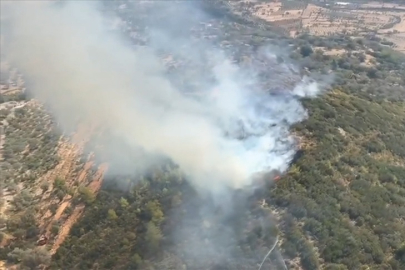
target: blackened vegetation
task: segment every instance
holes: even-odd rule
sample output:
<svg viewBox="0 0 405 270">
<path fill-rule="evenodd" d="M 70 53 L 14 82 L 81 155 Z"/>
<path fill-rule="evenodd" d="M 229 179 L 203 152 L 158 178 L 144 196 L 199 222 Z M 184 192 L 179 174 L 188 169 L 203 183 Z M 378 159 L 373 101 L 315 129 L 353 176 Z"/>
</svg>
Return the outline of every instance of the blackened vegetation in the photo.
<svg viewBox="0 0 405 270">
<path fill-rule="evenodd" d="M 304 150 L 300 149 L 298 150 L 297 151 L 294 156 L 290 163 L 290 166 L 294 165 L 299 159 L 303 158 L 304 152 L 305 154 Z"/>
</svg>

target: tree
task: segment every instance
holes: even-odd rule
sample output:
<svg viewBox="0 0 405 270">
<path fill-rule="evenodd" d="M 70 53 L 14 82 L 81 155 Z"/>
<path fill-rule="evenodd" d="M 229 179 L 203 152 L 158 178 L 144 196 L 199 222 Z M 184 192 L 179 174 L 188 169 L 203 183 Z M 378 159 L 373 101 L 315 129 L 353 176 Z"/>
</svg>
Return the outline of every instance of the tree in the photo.
<svg viewBox="0 0 405 270">
<path fill-rule="evenodd" d="M 16 238 L 21 239 L 26 235 L 26 230 L 20 228 L 16 230 L 13 234 Z"/>
<path fill-rule="evenodd" d="M 140 267 L 142 265 L 143 261 L 140 255 L 136 253 L 136 254 L 132 256 L 131 260 L 132 264 L 134 264 L 135 267 Z"/>
<path fill-rule="evenodd" d="M 326 264 L 325 270 L 348 270 L 348 269 L 345 265 L 339 264 L 328 264 L 327 266 Z"/>
<path fill-rule="evenodd" d="M 42 191 L 42 193 L 45 193 L 49 188 L 49 183 L 47 182 L 43 182 L 40 187 L 41 187 Z"/>
<path fill-rule="evenodd" d="M 395 252 L 395 256 L 397 260 L 402 262 L 405 263 L 405 243 Z"/>
<path fill-rule="evenodd" d="M 151 221 L 147 225 L 147 230 L 145 235 L 145 239 L 150 250 L 151 251 L 156 251 L 158 248 L 161 240 L 163 236 L 159 228 Z"/>
<path fill-rule="evenodd" d="M 311 55 L 313 52 L 313 50 L 311 46 L 309 45 L 303 45 L 305 46 L 301 46 L 300 51 L 300 52 L 303 57 L 307 57 Z"/>
<path fill-rule="evenodd" d="M 149 212 L 152 217 L 152 221 L 157 224 L 159 224 L 163 221 L 164 217 L 164 215 L 161 209 L 159 202 L 156 200 L 148 202 L 147 207 L 147 208 Z"/>
<path fill-rule="evenodd" d="M 43 265 L 47 265 L 49 264 L 51 260 L 51 256 L 49 252 L 44 248 L 36 248 L 34 249 L 29 249 L 23 252 L 21 258 L 21 265 L 33 270 L 39 268 L 37 267 Z"/>
<path fill-rule="evenodd" d="M 114 220 L 118 218 L 117 214 L 116 213 L 113 209 L 109 209 L 108 212 L 107 218 L 110 220 Z"/>
<path fill-rule="evenodd" d="M 33 226 L 29 227 L 26 231 L 26 238 L 33 238 L 37 236 L 38 236 L 39 232 L 40 232 L 37 226 Z"/>
<path fill-rule="evenodd" d="M 57 235 L 59 231 L 59 225 L 57 224 L 53 224 L 51 228 L 51 232 L 52 234 Z"/>
<path fill-rule="evenodd" d="M 92 204 L 95 200 L 95 196 L 91 190 L 87 187 L 82 186 L 80 187 L 79 188 L 79 192 L 81 196 L 82 199 L 88 204 Z"/>
<path fill-rule="evenodd" d="M 61 201 L 62 201 L 65 196 L 65 192 L 61 190 L 58 190 L 56 193 L 56 195 L 60 202 Z"/>
<path fill-rule="evenodd" d="M 319 261 L 317 257 L 311 244 L 307 241 L 305 241 L 302 246 L 301 251 L 301 263 L 304 269 L 312 270 L 319 269 Z"/>
<path fill-rule="evenodd" d="M 125 198 L 121 197 L 120 202 L 120 206 L 125 209 L 126 208 L 130 205 L 129 204 L 127 200 Z"/>
<path fill-rule="evenodd" d="M 54 186 L 57 190 L 58 189 L 65 191 L 66 187 L 66 183 L 65 180 L 62 179 L 58 177 L 56 178 L 55 178 L 54 182 Z"/>
<path fill-rule="evenodd" d="M 24 252 L 25 251 L 19 248 L 14 248 L 12 251 L 7 254 L 7 258 L 8 262 L 13 263 L 19 263 L 21 260 L 22 256 Z"/>
</svg>

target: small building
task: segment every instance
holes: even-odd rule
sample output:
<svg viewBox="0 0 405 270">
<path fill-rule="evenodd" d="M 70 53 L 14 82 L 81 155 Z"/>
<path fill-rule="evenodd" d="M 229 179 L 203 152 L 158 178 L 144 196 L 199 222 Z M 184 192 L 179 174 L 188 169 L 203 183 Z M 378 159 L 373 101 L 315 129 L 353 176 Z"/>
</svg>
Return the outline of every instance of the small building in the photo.
<svg viewBox="0 0 405 270">
<path fill-rule="evenodd" d="M 347 7 L 352 4 L 348 2 L 335 2 L 334 5 L 337 6 L 343 7 Z"/>
<path fill-rule="evenodd" d="M 332 5 L 336 8 L 346 9 L 350 9 L 357 8 L 358 6 L 358 5 L 353 3 L 347 2 L 336 2 Z"/>
<path fill-rule="evenodd" d="M 348 2 L 335 2 L 335 5 L 339 5 L 344 6 L 350 5 L 350 3 Z"/>
</svg>

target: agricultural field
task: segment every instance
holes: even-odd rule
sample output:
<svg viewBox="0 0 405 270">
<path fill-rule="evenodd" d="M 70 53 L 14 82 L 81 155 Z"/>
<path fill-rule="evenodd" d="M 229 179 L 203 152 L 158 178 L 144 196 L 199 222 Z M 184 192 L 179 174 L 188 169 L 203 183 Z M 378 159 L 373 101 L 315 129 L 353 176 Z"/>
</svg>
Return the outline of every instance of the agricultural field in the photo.
<svg viewBox="0 0 405 270">
<path fill-rule="evenodd" d="M 283 28 L 291 37 L 295 37 L 300 34 L 305 33 L 318 36 L 330 36 L 336 34 L 348 34 L 358 36 L 364 36 L 372 34 L 379 38 L 385 40 L 385 44 L 394 48 L 399 51 L 405 51 L 405 4 L 392 4 L 373 2 L 359 5 L 355 4 L 341 5 L 337 5 L 329 2 L 325 3 L 319 2 L 307 4 L 297 1 L 285 1 L 263 2 L 243 1 L 233 5 L 248 11 L 254 16 L 258 18 L 272 23 Z"/>
</svg>

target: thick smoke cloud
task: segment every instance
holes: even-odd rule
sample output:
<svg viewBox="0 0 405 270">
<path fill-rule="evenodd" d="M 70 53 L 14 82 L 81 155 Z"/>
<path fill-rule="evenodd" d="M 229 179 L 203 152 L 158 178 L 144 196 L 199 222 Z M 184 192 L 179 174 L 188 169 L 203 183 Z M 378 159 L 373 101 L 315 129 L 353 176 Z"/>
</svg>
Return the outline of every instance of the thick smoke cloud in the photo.
<svg viewBox="0 0 405 270">
<path fill-rule="evenodd" d="M 184 37 L 173 36 L 177 33 L 154 28 L 150 30 L 151 47 L 134 47 L 116 33 L 109 30 L 103 17 L 93 3 L 82 1 L 69 1 L 61 7 L 56 7 L 48 2 L 18 2 L 1 2 L 2 18 L 7 21 L 2 30 L 6 40 L 2 50 L 6 56 L 25 76 L 29 86 L 35 97 L 49 104 L 58 122 L 66 129 L 72 128 L 77 121 L 99 124 L 113 132 L 126 145 L 118 152 L 141 148 L 148 152 L 168 157 L 179 165 L 196 187 L 211 192 L 218 192 L 225 187 L 240 188 L 249 184 L 256 173 L 275 169 L 285 171 L 295 152 L 293 139 L 287 131 L 291 125 L 304 119 L 307 115 L 298 97 L 315 95 L 319 91 L 316 83 L 305 81 L 291 90 L 288 95 L 272 95 L 254 89 L 255 76 L 241 69 L 231 62 L 224 53 L 212 49 L 207 60 L 202 45 L 193 47 L 193 52 L 180 46 Z M 211 76 L 215 82 L 207 85 L 207 94 L 197 99 L 181 91 L 167 78 L 160 58 L 156 52 L 162 49 L 170 50 L 175 54 L 187 54 L 196 61 L 203 59 L 212 63 Z M 120 155 L 111 155 L 112 162 L 119 163 Z M 142 163 L 146 160 L 133 160 L 132 163 Z M 287 66 L 279 67 L 288 70 Z"/>
</svg>

